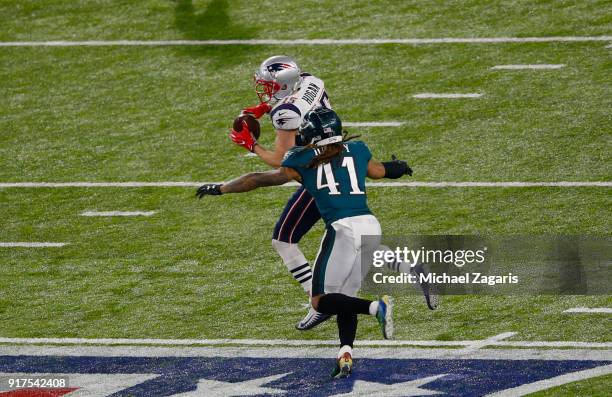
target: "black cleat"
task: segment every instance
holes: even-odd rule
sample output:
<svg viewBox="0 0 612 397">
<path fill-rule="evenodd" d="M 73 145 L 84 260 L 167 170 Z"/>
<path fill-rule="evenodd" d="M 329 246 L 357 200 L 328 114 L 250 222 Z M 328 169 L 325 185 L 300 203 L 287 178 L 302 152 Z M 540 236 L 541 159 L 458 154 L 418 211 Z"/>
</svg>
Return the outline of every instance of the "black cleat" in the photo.
<svg viewBox="0 0 612 397">
<path fill-rule="evenodd" d="M 329 319 L 332 315 L 320 313 L 311 307 L 309 311 L 305 317 L 301 321 L 296 324 L 295 329 L 302 331 L 309 330 L 324 322 Z"/>
</svg>

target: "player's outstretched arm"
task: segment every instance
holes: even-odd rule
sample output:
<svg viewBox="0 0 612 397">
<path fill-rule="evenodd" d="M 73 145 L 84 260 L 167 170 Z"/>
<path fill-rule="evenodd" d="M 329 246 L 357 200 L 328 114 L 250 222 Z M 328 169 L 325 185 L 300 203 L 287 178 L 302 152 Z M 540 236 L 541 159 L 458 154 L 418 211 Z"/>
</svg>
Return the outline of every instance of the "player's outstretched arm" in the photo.
<svg viewBox="0 0 612 397">
<path fill-rule="evenodd" d="M 392 155 L 392 160 L 387 162 L 382 162 L 372 159 L 368 162 L 367 176 L 373 179 L 381 179 L 383 178 L 396 179 L 406 175 L 412 176 L 412 169 L 408 165 L 406 161 L 398 160 L 395 155 Z"/>
<path fill-rule="evenodd" d="M 250 191 L 260 187 L 273 186 L 281 185 L 293 179 L 299 180 L 299 175 L 295 170 L 288 168 L 282 167 L 278 169 L 265 172 L 255 172 L 243 175 L 224 184 L 205 184 L 198 189 L 196 196 L 201 198 L 205 195 L 219 195 L 229 193 L 240 193 Z"/>
<path fill-rule="evenodd" d="M 265 163 L 275 168 L 280 167 L 283 158 L 286 152 L 295 145 L 295 138 L 297 131 L 293 131 L 277 130 L 274 150 L 268 150 L 259 145 L 254 146 L 254 153 L 258 155 Z"/>
<path fill-rule="evenodd" d="M 380 162 L 376 160 L 372 159 L 368 161 L 367 176 L 372 179 L 381 179 L 385 177 L 385 171 L 384 167 L 381 162 Z"/>
</svg>

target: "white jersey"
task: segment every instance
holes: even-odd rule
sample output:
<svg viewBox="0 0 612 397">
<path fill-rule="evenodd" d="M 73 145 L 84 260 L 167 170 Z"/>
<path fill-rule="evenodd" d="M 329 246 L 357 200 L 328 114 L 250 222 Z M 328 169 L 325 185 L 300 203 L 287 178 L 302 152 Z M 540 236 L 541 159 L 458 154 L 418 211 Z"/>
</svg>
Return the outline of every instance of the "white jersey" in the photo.
<svg viewBox="0 0 612 397">
<path fill-rule="evenodd" d="M 302 73 L 302 81 L 299 90 L 293 94 L 284 98 L 275 105 L 270 112 L 270 115 L 274 128 L 278 130 L 297 130 L 301 124 L 306 113 L 315 108 L 322 107 L 331 109 L 328 96 L 325 90 L 323 81 L 307 73 Z"/>
</svg>

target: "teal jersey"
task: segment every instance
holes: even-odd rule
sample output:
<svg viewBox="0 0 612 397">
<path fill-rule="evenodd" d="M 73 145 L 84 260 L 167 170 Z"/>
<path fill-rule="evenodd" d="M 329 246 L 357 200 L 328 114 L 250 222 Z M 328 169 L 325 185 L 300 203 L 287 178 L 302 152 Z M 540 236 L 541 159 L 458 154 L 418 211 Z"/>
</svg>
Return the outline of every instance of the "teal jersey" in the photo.
<svg viewBox="0 0 612 397">
<path fill-rule="evenodd" d="M 367 174 L 368 163 L 372 156 L 368 147 L 363 141 L 351 141 L 343 144 L 346 149 L 329 163 L 320 165 L 316 168 L 307 168 L 308 165 L 317 153 L 317 148 L 294 147 L 286 153 L 281 166 L 294 169 L 300 174 L 303 186 L 313 197 L 324 221 L 328 225 L 337 220 L 348 217 L 371 214 L 367 204 L 365 181 Z"/>
</svg>

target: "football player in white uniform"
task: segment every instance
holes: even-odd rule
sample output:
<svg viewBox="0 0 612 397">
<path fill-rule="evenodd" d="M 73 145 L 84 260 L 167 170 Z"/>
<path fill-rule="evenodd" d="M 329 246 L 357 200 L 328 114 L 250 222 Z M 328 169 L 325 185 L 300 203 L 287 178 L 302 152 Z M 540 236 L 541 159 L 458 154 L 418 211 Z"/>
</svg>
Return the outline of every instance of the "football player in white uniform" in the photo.
<svg viewBox="0 0 612 397">
<path fill-rule="evenodd" d="M 274 149 L 267 149 L 258 144 L 246 125 L 239 131 L 232 130 L 230 137 L 237 144 L 256 154 L 267 164 L 278 169 L 287 150 L 300 143 L 296 141 L 297 131 L 306 113 L 315 108 L 321 107 L 332 109 L 322 80 L 302 71 L 294 59 L 287 56 L 274 56 L 265 60 L 256 71 L 254 76 L 255 88 L 260 100 L 260 104 L 244 109 L 242 113 L 248 113 L 259 119 L 265 114 L 269 114 L 276 133 Z M 321 217 L 313 198 L 303 187 L 299 187 L 295 193 L 291 196 L 274 228 L 272 244 L 282 259 L 293 278 L 301 284 L 305 292 L 311 294 L 312 273 L 310 266 L 298 245 L 299 241 Z M 311 307 L 307 315 L 295 327 L 300 330 L 310 329 L 328 319 L 329 315 L 321 314 Z"/>
<path fill-rule="evenodd" d="M 256 91 L 260 99 L 260 104 L 243 109 L 242 114 L 249 113 L 258 119 L 268 113 L 276 132 L 275 145 L 273 149 L 267 149 L 258 144 L 245 122 L 241 131 L 232 130 L 230 136 L 233 142 L 256 154 L 267 164 L 278 169 L 285 154 L 290 148 L 303 143 L 299 141 L 298 129 L 302 123 L 305 115 L 310 111 L 317 108 L 332 109 L 322 80 L 302 71 L 294 59 L 287 56 L 274 56 L 265 60 L 256 71 L 254 77 Z M 321 217 L 313 196 L 301 185 L 291 196 L 275 226 L 272 238 L 272 244 L 295 280 L 301 284 L 305 292 L 310 295 L 312 283 L 312 272 L 309 264 L 298 245 L 301 239 Z M 309 330 L 326 320 L 331 316 L 319 312 L 310 306 L 309 313 L 295 326 L 299 330 Z M 432 311 L 437 305 L 437 299 L 433 301 L 435 295 L 429 293 L 429 285 L 422 285 L 427 304 Z M 414 271 L 409 264 L 387 263 L 387 267 L 394 271 L 403 272 Z"/>
</svg>

